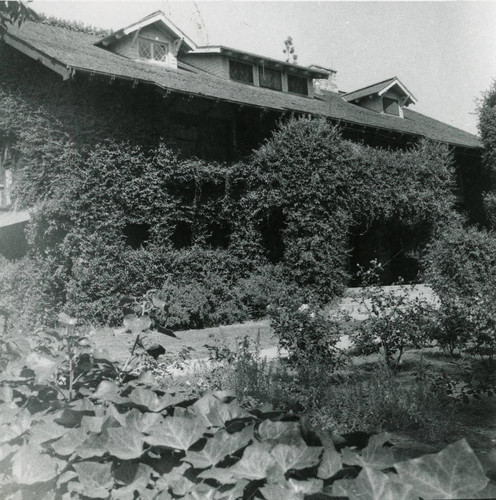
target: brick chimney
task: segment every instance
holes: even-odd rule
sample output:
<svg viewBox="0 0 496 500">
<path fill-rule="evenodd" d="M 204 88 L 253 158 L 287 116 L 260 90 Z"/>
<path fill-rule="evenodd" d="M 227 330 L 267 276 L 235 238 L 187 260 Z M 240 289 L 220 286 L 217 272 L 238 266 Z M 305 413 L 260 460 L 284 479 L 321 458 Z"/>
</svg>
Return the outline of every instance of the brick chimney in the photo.
<svg viewBox="0 0 496 500">
<path fill-rule="evenodd" d="M 316 96 L 323 95 L 323 91 L 330 91 L 338 94 L 337 77 L 337 71 L 335 70 L 315 65 L 311 65 L 310 68 L 329 75 L 325 78 L 313 79 L 314 93 Z"/>
</svg>

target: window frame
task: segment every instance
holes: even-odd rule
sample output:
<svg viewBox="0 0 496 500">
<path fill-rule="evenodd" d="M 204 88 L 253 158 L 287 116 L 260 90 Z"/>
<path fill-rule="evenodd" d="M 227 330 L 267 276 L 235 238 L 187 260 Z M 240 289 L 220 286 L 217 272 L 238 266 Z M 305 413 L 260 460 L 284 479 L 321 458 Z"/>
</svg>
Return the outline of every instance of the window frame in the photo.
<svg viewBox="0 0 496 500">
<path fill-rule="evenodd" d="M 229 59 L 229 76 L 230 80 L 240 83 L 241 83 L 254 86 L 254 74 L 253 76 L 254 71 L 253 64 L 233 59 Z M 235 78 L 233 76 L 232 70 L 232 66 L 233 64 L 243 66 L 250 67 L 251 71 L 251 81 Z"/>
<path fill-rule="evenodd" d="M 170 47 L 170 43 L 165 41 L 154 40 L 148 37 L 138 36 L 138 54 L 140 60 L 149 61 L 159 63 L 169 63 Z M 154 46 L 161 46 L 165 47 L 166 51 L 164 58 L 160 59 L 156 59 L 154 56 Z M 146 57 L 142 55 L 142 44 L 143 42 L 150 45 L 150 53 L 151 57 Z"/>
<path fill-rule="evenodd" d="M 259 82 L 259 87 L 277 91 L 282 91 L 282 71 L 268 67 L 267 67 L 260 65 L 258 66 Z M 276 87 L 265 84 L 262 82 L 262 78 L 266 77 L 262 76 L 267 72 L 275 74 L 277 73 L 279 76 L 279 86 Z"/>
<path fill-rule="evenodd" d="M 287 77 L 288 89 L 288 93 L 304 96 L 309 96 L 309 85 L 308 78 L 297 75 L 288 72 Z M 306 91 L 304 93 L 293 90 L 290 89 L 290 78 L 294 78 L 305 82 Z"/>
</svg>

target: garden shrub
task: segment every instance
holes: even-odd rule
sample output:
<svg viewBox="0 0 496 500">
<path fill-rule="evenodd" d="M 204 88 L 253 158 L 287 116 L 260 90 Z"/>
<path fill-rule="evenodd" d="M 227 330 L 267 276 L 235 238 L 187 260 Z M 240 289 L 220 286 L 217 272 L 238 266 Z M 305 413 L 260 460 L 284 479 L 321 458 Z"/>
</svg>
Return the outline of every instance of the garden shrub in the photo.
<svg viewBox="0 0 496 500">
<path fill-rule="evenodd" d="M 270 261 L 280 263 L 288 281 L 292 281 L 325 303 L 342 292 L 349 279 L 348 271 L 350 235 L 354 232 L 366 232 L 374 223 L 392 228 L 391 235 L 402 234 L 403 252 L 421 249 L 431 237 L 438 226 L 451 218 L 454 204 L 453 187 L 453 170 L 451 154 L 447 147 L 428 141 L 422 141 L 407 151 L 389 151 L 373 148 L 343 140 L 338 129 L 324 120 L 300 119 L 290 121 L 280 127 L 266 143 L 257 150 L 249 161 L 250 176 L 247 180 L 247 193 L 240 201 L 240 216 L 244 222 L 240 230 L 258 235 L 258 243 Z"/>
<path fill-rule="evenodd" d="M 312 302 L 309 303 L 303 299 L 304 295 L 298 291 L 288 289 L 274 303 L 269 306 L 269 316 L 274 334 L 278 339 L 278 346 L 288 352 L 290 361 L 298 366 L 299 371 L 304 371 L 312 365 L 325 365 L 328 371 L 334 371 L 342 365 L 341 351 L 335 346 L 339 341 L 343 331 L 341 322 L 332 319 Z"/>
<path fill-rule="evenodd" d="M 491 231 L 464 226 L 458 223 L 447 227 L 429 247 L 425 258 L 426 278 L 440 298 L 441 304 L 438 327 L 434 337 L 444 349 L 452 353 L 456 350 L 469 352 L 482 356 L 488 355 L 493 356 L 496 352 L 496 297 L 494 285 L 496 281 L 496 235 Z"/>
<path fill-rule="evenodd" d="M 354 353 L 364 355 L 380 353 L 384 363 L 389 369 L 396 370 L 401 362 L 403 354 L 408 350 L 421 348 L 429 345 L 437 311 L 436 307 L 423 298 L 411 299 L 410 288 L 402 283 L 396 284 L 395 288 L 387 289 L 380 286 L 379 278 L 383 267 L 376 261 L 372 261 L 369 268 L 360 270 L 359 275 L 362 287 L 353 296 L 367 313 L 368 317 L 360 321 L 354 321 L 350 329 Z"/>
</svg>

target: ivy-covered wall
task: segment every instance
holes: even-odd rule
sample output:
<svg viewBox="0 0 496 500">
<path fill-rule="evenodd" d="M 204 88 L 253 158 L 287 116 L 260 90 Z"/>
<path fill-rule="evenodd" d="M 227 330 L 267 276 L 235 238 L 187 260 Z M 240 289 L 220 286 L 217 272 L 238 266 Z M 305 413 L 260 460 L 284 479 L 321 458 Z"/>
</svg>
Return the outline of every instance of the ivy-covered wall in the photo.
<svg viewBox="0 0 496 500">
<path fill-rule="evenodd" d="M 25 327 L 50 321 L 60 309 L 89 322 L 116 323 L 122 318 L 117 303 L 122 294 L 142 294 L 152 287 L 160 290 L 170 307 L 160 319 L 164 325 L 176 328 L 236 322 L 265 313 L 265 308 L 283 289 L 298 289 L 305 298 L 325 303 L 340 293 L 351 279 L 350 269 L 371 259 L 371 241 L 389 248 L 377 255 L 381 261 L 392 260 L 386 281 L 406 272 L 399 260 L 419 257 L 426 242 L 452 217 L 454 169 L 449 149 L 424 140 L 403 151 L 376 149 L 344 139 L 339 130 L 324 120 L 291 119 L 277 127 L 272 136 L 250 155 L 236 162 L 216 163 L 207 159 L 230 160 L 246 153 L 274 128 L 275 116 L 247 111 L 243 114 L 229 106 L 190 102 L 174 96 L 162 96 L 149 87 L 87 78 L 66 82 L 39 64 L 0 44 L 0 58 L 12 63 L 0 66 L 0 137 L 9 135 L 16 158 L 15 200 L 19 207 L 38 206 L 27 233 L 29 249 L 28 258 L 5 266 L 7 275 L 0 279 L 0 294 L 19 315 L 16 325 Z M 190 158 L 193 153 L 205 159 Z"/>
</svg>

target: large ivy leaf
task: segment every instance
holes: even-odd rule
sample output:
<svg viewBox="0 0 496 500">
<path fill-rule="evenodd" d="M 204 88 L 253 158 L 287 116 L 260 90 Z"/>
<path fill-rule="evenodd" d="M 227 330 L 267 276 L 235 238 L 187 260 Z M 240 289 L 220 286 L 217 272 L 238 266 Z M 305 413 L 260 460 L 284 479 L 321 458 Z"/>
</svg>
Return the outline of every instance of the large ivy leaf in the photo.
<svg viewBox="0 0 496 500">
<path fill-rule="evenodd" d="M 181 496 L 181 497 L 193 491 L 197 485 L 195 483 L 184 476 L 182 476 L 177 478 L 169 479 L 169 487 L 174 495 Z"/>
<path fill-rule="evenodd" d="M 240 498 L 244 498 L 244 492 L 246 487 L 250 481 L 242 479 L 237 481 L 235 485 L 231 488 L 227 489 L 222 489 L 222 491 L 217 491 L 215 498 L 217 500 L 239 500 Z"/>
<path fill-rule="evenodd" d="M 64 427 L 52 421 L 38 423 L 32 426 L 29 431 L 30 435 L 30 443 L 41 444 L 61 437 L 67 432 L 67 428 Z"/>
<path fill-rule="evenodd" d="M 93 498 L 107 498 L 109 494 L 108 491 L 113 485 L 113 479 L 111 473 L 111 468 L 112 464 L 109 462 L 105 463 L 87 462 L 81 462 L 73 465 L 79 480 L 83 487 L 82 493 L 86 496 Z"/>
<path fill-rule="evenodd" d="M 167 473 L 161 475 L 159 479 L 156 480 L 155 487 L 160 491 L 166 491 L 169 487 L 171 481 L 176 480 L 184 476 L 185 472 L 191 468 L 187 463 L 182 463 L 179 467 L 174 467 Z"/>
<path fill-rule="evenodd" d="M 273 485 L 267 485 L 259 489 L 266 500 L 304 500 L 304 493 L 292 491 L 288 486 L 281 484 L 275 484 Z"/>
<path fill-rule="evenodd" d="M 417 495 L 426 498 L 468 498 L 485 488 L 489 481 L 479 461 L 466 440 L 462 439 L 448 446 L 440 452 L 404 462 L 396 463 L 395 468 L 398 473 L 400 481 L 414 486 Z"/>
<path fill-rule="evenodd" d="M 315 478 L 304 481 L 300 481 L 293 479 L 289 479 L 289 481 L 284 481 L 278 484 L 265 486 L 259 490 L 267 500 L 278 500 L 282 499 L 287 500 L 304 500 L 305 495 L 309 495 L 322 492 L 323 486 L 323 481 Z"/>
<path fill-rule="evenodd" d="M 11 424 L 12 422 L 19 413 L 19 407 L 14 403 L 7 403 L 5 404 L 0 404 L 0 426 L 7 424 Z"/>
<path fill-rule="evenodd" d="M 73 479 L 77 477 L 77 473 L 71 470 L 68 470 L 61 474 L 57 479 L 57 487 L 60 488 L 64 484 L 65 484 Z"/>
<path fill-rule="evenodd" d="M 143 452 L 143 435 L 139 432 L 132 429 L 120 428 L 107 428 L 108 438 L 105 444 L 106 448 L 109 452 L 112 455 L 123 460 L 131 460 L 140 457 Z"/>
<path fill-rule="evenodd" d="M 351 500 L 418 500 L 419 496 L 411 484 L 402 484 L 392 480 L 385 474 L 369 467 L 364 467 L 357 478 L 352 480 L 348 479 L 338 480 L 333 483 L 332 494 L 338 496 L 347 496 Z"/>
<path fill-rule="evenodd" d="M 156 413 L 147 412 L 143 413 L 134 408 L 126 414 L 126 426 L 128 427 L 144 433 L 147 433 L 149 429 L 159 422 L 162 418 L 160 414 Z"/>
<path fill-rule="evenodd" d="M 74 428 L 67 431 L 62 437 L 62 438 L 52 443 L 51 442 L 51 446 L 58 455 L 65 456 L 71 455 L 88 437 L 89 433 L 85 429 L 79 428 Z"/>
<path fill-rule="evenodd" d="M 258 433 L 262 441 L 274 440 L 280 443 L 298 445 L 306 444 L 301 434 L 300 427 L 298 422 L 282 422 L 278 421 L 274 422 L 270 420 L 264 420 L 260 425 L 258 429 Z"/>
<path fill-rule="evenodd" d="M 183 460 L 190 463 L 195 468 L 206 468 L 215 465 L 226 457 L 246 446 L 253 437 L 253 426 L 248 426 L 238 433 L 230 434 L 223 429 L 218 431 L 213 438 L 209 438 L 204 448 L 198 452 L 189 450 Z"/>
<path fill-rule="evenodd" d="M 117 409 L 113 404 L 109 404 L 106 410 L 107 419 L 102 426 L 102 428 L 105 428 L 118 426 L 127 427 L 126 417 L 126 413 L 120 413 Z M 113 425 L 117 422 L 118 425 Z"/>
<path fill-rule="evenodd" d="M 106 431 L 101 434 L 91 433 L 87 439 L 79 446 L 76 448 L 75 452 L 80 458 L 85 459 L 96 457 L 102 457 L 107 451 L 104 443 L 108 440 L 108 435 Z"/>
<path fill-rule="evenodd" d="M 25 445 L 19 449 L 12 459 L 12 475 L 15 482 L 22 485 L 30 485 L 51 480 L 58 475 L 59 471 L 65 466 L 65 462 L 62 461 L 43 453 L 40 447 L 35 445 Z"/>
<path fill-rule="evenodd" d="M 106 416 L 88 416 L 84 415 L 81 420 L 81 427 L 91 432 L 96 433 L 100 433 L 102 429 L 102 425 L 103 425 L 107 418 Z"/>
<path fill-rule="evenodd" d="M 191 491 L 183 497 L 186 500 L 213 500 L 217 497 L 217 492 L 216 488 L 213 488 L 204 483 L 202 483 L 198 485 L 197 484 L 196 488 Z"/>
<path fill-rule="evenodd" d="M 221 484 L 233 484 L 239 480 L 233 476 L 229 469 L 223 468 L 218 468 L 214 467 L 205 470 L 200 473 L 197 477 L 203 479 L 214 479 Z"/>
<path fill-rule="evenodd" d="M 140 408 L 144 411 L 159 412 L 167 407 L 168 400 L 160 400 L 156 393 L 148 389 L 142 388 L 136 388 L 130 393 L 128 397 L 130 402 Z"/>
<path fill-rule="evenodd" d="M 252 418 L 252 415 L 235 403 L 225 403 L 218 398 L 222 396 L 222 393 L 214 393 L 205 395 L 193 404 L 192 407 L 196 414 L 204 417 L 210 426 L 219 427 L 223 427 L 227 421 L 239 418 Z"/>
<path fill-rule="evenodd" d="M 146 489 L 153 471 L 151 467 L 143 463 L 129 462 L 124 462 L 114 469 L 113 473 L 115 481 L 124 485 L 120 488 L 112 490 L 112 499 L 126 500 L 127 498 L 134 499 L 134 493 L 138 491 L 138 496 Z"/>
<path fill-rule="evenodd" d="M 251 445 L 244 450 L 242 458 L 228 470 L 236 477 L 252 480 L 264 479 L 268 469 L 277 464 L 274 458 L 270 453 L 271 445 L 268 443 L 258 443 L 258 442 Z"/>
<path fill-rule="evenodd" d="M 353 451 L 348 448 L 344 448 L 342 451 L 342 461 L 348 465 L 358 465 L 362 467 L 369 466 L 379 470 L 393 466 L 397 459 L 396 459 L 393 448 L 384 446 L 386 442 L 388 442 L 391 436 L 387 433 L 381 433 L 370 437 L 367 446 L 359 453 Z"/>
<path fill-rule="evenodd" d="M 178 449 L 186 451 L 193 444 L 201 438 L 206 429 L 204 422 L 195 415 L 187 412 L 181 414 L 166 418 L 158 424 L 156 424 L 149 429 L 149 436 L 144 437 L 145 442 L 153 446 L 161 446 L 174 449 Z"/>
<path fill-rule="evenodd" d="M 331 437 L 326 432 L 320 432 L 319 436 L 324 447 L 324 452 L 317 473 L 317 477 L 323 479 L 328 479 L 334 476 L 342 467 L 341 455 L 337 451 Z"/>
<path fill-rule="evenodd" d="M 32 422 L 32 416 L 27 409 L 22 409 L 20 412 L 17 406 L 16 416 L 10 424 L 5 424 L 0 427 L 0 444 L 7 442 L 20 436 L 29 430 L 31 426 Z"/>
<path fill-rule="evenodd" d="M 319 463 L 319 459 L 323 449 L 320 447 L 310 447 L 306 445 L 297 446 L 284 444 L 278 444 L 272 449 L 271 454 L 283 470 L 285 472 L 291 469 L 303 469 L 315 466 Z"/>
</svg>

